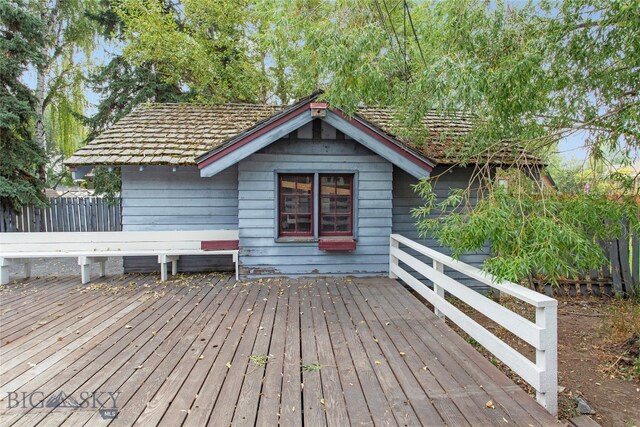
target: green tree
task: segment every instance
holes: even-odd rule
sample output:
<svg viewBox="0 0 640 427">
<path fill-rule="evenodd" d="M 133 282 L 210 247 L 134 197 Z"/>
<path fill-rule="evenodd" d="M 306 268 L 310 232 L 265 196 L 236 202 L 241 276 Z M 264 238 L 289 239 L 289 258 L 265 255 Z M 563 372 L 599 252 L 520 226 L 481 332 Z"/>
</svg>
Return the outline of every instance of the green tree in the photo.
<svg viewBox="0 0 640 427">
<path fill-rule="evenodd" d="M 507 3 L 478 0 L 446 0 L 430 2 L 391 2 L 383 0 L 298 2 L 284 5 L 266 0 L 262 3 L 271 32 L 261 38 L 272 52 L 283 87 L 294 94 L 320 86 L 326 89 L 323 97 L 334 105 L 353 113 L 359 103 L 394 107 L 397 112 L 395 133 L 419 144 L 430 141 L 420 122 L 425 113 L 434 108 L 445 116 L 461 110 L 473 113 L 473 130 L 463 137 L 447 136 L 458 149 L 454 151 L 457 163 L 480 165 L 502 150 L 512 153 L 514 168 L 529 169 L 532 159 L 521 155 L 523 146 L 544 161 L 560 139 L 583 130 L 587 135 L 585 144 L 594 159 L 602 159 L 609 152 L 622 153 L 628 162 L 634 150 L 640 149 L 640 54 L 640 9 L 636 0 L 567 0 L 560 2 Z M 615 222 L 624 218 L 637 228 L 638 207 L 634 198 L 613 197 L 606 190 L 594 188 L 588 195 L 581 192 L 570 198 L 546 192 L 529 181 L 521 181 L 507 191 L 493 189 L 490 170 L 478 171 L 485 198 L 475 210 L 469 209 L 463 194 L 455 193 L 438 207 L 428 180 L 417 187 L 427 199 L 426 207 L 416 212 L 420 229 L 439 238 L 457 254 L 478 249 L 491 240 L 496 254 L 486 262 L 491 273 L 517 281 L 532 272 L 549 275 L 553 279 L 585 267 L 596 268 L 604 259 L 596 244 L 597 238 L 616 238 L 622 230 Z M 427 219 L 427 214 L 456 206 L 456 214 Z M 610 220 L 614 225 L 602 229 L 602 220 Z M 592 211 L 602 215 L 593 222 Z M 489 227 L 492 221 L 504 227 Z M 576 246 L 569 251 L 566 241 Z"/>
<path fill-rule="evenodd" d="M 261 57 L 251 43 L 250 32 L 255 31 L 252 18 L 252 3 L 245 1 L 189 0 L 173 3 L 151 0 L 121 0 L 115 9 L 124 22 L 123 33 L 126 44 L 124 50 L 126 59 L 134 66 L 142 67 L 151 65 L 153 72 L 161 76 L 162 82 L 179 87 L 186 86 L 199 100 L 210 102 L 241 101 L 266 101 L 269 94 L 266 80 L 261 67 Z"/>
<path fill-rule="evenodd" d="M 12 1 L 0 0 L 0 49 L 3 53 L 0 57 L 0 153 L 0 203 L 13 209 L 19 209 L 26 204 L 41 206 L 47 204 L 42 191 L 43 183 L 36 175 L 36 170 L 45 164 L 44 152 L 35 140 L 33 130 L 33 109 L 36 101 L 31 90 L 20 80 L 28 66 L 39 63 L 42 59 L 39 48 L 43 44 L 42 35 L 42 23 L 38 16 L 28 11 L 21 0 Z"/>
<path fill-rule="evenodd" d="M 60 157 L 68 156 L 76 149 L 85 137 L 84 123 L 78 117 L 88 106 L 84 92 L 84 71 L 91 62 L 91 57 L 96 41 L 96 27 L 88 15 L 97 9 L 97 0 L 29 0 L 28 9 L 39 15 L 43 24 L 41 29 L 43 43 L 39 47 L 42 60 L 35 65 L 36 81 L 35 95 L 36 101 L 34 108 L 35 118 L 35 136 L 37 141 L 53 159 L 53 163 L 60 162 Z M 42 177 L 46 175 L 43 167 L 39 172 Z"/>
<path fill-rule="evenodd" d="M 155 63 L 151 62 L 134 65 L 128 58 L 121 54 L 112 56 L 106 64 L 98 67 L 87 76 L 88 85 L 95 92 L 102 95 L 93 115 L 89 117 L 82 117 L 88 129 L 86 140 L 89 141 L 142 103 L 151 102 L 183 102 L 192 99 L 192 92 L 184 93 L 178 84 L 165 82 L 157 72 Z M 112 7 L 112 0 L 101 0 L 99 9 L 89 16 L 97 26 L 102 37 L 108 44 L 124 44 L 125 24 Z M 94 170 L 94 180 L 93 184 L 97 194 L 105 195 L 111 203 L 120 191 L 120 168 L 110 171 L 105 167 L 99 167 Z M 172 14 L 176 11 L 166 10 L 166 14 Z"/>
<path fill-rule="evenodd" d="M 135 65 L 126 57 L 122 54 L 116 54 L 111 57 L 107 63 L 97 68 L 87 75 L 88 86 L 101 96 L 95 112 L 92 116 L 83 118 L 88 129 L 87 140 L 91 140 L 98 134 L 125 115 L 138 105 L 148 102 L 183 102 L 192 99 L 192 93 L 183 91 L 179 85 L 166 82 L 156 70 L 158 65 L 152 61 Z M 125 35 L 125 24 L 119 15 L 113 10 L 112 0 L 101 0 L 100 7 L 97 12 L 90 14 L 91 19 L 95 22 L 103 39 L 108 43 L 122 45 L 126 44 Z M 165 12 L 171 14 L 177 12 Z"/>
</svg>

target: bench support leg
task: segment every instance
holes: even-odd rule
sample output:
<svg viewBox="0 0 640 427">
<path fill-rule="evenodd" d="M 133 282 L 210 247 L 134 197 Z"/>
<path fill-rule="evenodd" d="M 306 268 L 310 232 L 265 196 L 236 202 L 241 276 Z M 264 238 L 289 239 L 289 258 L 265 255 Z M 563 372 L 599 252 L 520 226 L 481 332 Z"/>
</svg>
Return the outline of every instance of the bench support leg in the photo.
<svg viewBox="0 0 640 427">
<path fill-rule="evenodd" d="M 236 281 L 240 280 L 239 279 L 239 269 L 238 254 L 237 252 L 232 255 L 234 264 L 235 264 L 235 273 Z"/>
<path fill-rule="evenodd" d="M 107 257 L 101 257 L 79 256 L 78 259 L 78 263 L 81 268 L 81 278 L 82 284 L 87 284 L 90 280 L 90 265 L 94 263 L 100 263 L 100 277 L 104 277 L 106 273 L 106 265 Z"/>
<path fill-rule="evenodd" d="M 24 272 L 25 278 L 31 278 L 31 264 L 32 260 L 29 258 L 0 258 L 0 284 L 4 285 L 9 283 L 9 266 L 22 264 L 24 268 Z"/>
<path fill-rule="evenodd" d="M 158 255 L 158 262 L 160 263 L 161 271 L 161 281 L 165 281 L 168 280 L 168 263 L 172 263 L 172 275 L 177 274 L 177 263 L 179 259 L 179 256 L 171 255 Z"/>
<path fill-rule="evenodd" d="M 9 266 L 7 265 L 1 265 L 0 268 L 0 284 L 5 285 L 9 283 Z"/>
<path fill-rule="evenodd" d="M 30 278 L 32 273 L 32 267 L 31 260 L 25 260 L 24 267 L 24 274 L 25 278 Z"/>
</svg>

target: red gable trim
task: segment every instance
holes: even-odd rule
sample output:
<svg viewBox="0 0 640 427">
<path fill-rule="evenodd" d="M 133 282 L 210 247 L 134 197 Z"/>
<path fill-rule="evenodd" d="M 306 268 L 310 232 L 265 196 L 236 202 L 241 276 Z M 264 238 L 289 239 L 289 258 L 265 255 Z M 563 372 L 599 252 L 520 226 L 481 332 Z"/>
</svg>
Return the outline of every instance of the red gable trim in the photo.
<svg viewBox="0 0 640 427">
<path fill-rule="evenodd" d="M 328 104 L 309 101 L 276 120 L 228 146 L 198 164 L 198 168 L 201 169 L 211 164 L 230 153 L 245 145 L 273 129 L 301 114 L 314 108 L 328 108 Z M 415 154 L 391 141 L 389 138 L 379 132 L 375 131 L 358 120 L 350 118 L 341 111 L 337 109 L 331 109 L 331 111 L 350 124 L 356 127 L 386 146 L 422 168 L 430 172 L 433 170 L 433 166 L 427 162 L 421 159 Z"/>
<path fill-rule="evenodd" d="M 305 112 L 310 110 L 311 101 L 304 104 L 275 121 L 254 132 L 230 145 L 197 165 L 200 170 L 201 169 L 243 146 L 280 125 Z"/>
<path fill-rule="evenodd" d="M 350 124 L 356 127 L 374 138 L 386 146 L 390 148 L 409 160 L 430 172 L 433 170 L 433 166 L 418 157 L 418 156 L 389 140 L 389 138 L 375 131 L 358 120 L 349 117 L 341 111 L 337 109 L 331 109 L 332 112 L 339 116 Z"/>
</svg>

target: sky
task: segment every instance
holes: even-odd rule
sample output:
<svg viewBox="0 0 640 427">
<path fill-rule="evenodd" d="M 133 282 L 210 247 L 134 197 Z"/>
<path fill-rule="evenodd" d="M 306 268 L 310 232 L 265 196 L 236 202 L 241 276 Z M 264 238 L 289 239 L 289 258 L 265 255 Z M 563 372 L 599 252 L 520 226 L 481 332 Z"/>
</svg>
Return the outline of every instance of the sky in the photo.
<svg viewBox="0 0 640 427">
<path fill-rule="evenodd" d="M 581 162 L 587 159 L 588 153 L 584 143 L 587 137 L 586 132 L 578 132 L 566 138 L 562 139 L 558 145 L 558 152 L 565 161 L 570 161 Z"/>
</svg>

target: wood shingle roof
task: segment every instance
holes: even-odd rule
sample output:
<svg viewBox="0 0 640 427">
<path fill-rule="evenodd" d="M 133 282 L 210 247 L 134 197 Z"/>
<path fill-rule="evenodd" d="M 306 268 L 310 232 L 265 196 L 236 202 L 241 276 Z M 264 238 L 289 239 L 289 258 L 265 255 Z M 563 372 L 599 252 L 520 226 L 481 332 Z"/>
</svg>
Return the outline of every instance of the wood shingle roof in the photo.
<svg viewBox="0 0 640 427">
<path fill-rule="evenodd" d="M 75 152 L 65 163 L 70 166 L 97 165 L 195 165 L 196 158 L 222 145 L 236 135 L 243 133 L 284 110 L 286 107 L 236 103 L 208 105 L 194 104 L 165 103 L 141 105 L 86 145 Z M 441 164 L 451 164 L 455 162 L 452 138 L 468 133 L 472 126 L 472 116 L 460 115 L 445 118 L 435 113 L 428 113 L 423 121 L 428 132 L 427 140 L 418 145 L 394 136 L 393 131 L 395 118 L 392 110 L 379 108 L 360 108 L 356 115 L 388 135 L 399 140 L 428 159 Z M 505 151 L 503 155 L 492 157 L 491 163 L 511 163 L 513 156 Z"/>
<path fill-rule="evenodd" d="M 137 108 L 86 145 L 78 150 L 65 163 L 69 165 L 149 165 L 153 164 L 170 165 L 194 165 L 196 157 L 218 146 L 228 139 L 264 120 L 281 110 L 281 107 L 247 104 L 229 104 L 207 105 L 168 103 L 164 104 L 146 104 Z"/>
</svg>

